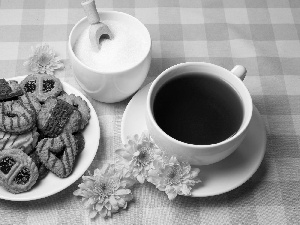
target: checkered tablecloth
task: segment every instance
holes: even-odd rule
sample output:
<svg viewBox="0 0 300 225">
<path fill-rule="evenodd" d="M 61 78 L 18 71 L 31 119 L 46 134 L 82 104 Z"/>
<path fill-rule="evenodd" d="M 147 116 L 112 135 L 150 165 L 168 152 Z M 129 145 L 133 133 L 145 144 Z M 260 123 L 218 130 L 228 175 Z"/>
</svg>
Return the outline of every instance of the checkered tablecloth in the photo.
<svg viewBox="0 0 300 225">
<path fill-rule="evenodd" d="M 0 200 L 0 224 L 134 224 L 138 225 L 155 224 L 264 224 L 300 224 L 300 40 L 300 0 L 294 0 L 102 0 L 96 1 L 99 10 L 115 10 L 133 15 L 146 25 L 151 35 L 153 55 L 151 67 L 145 84 L 150 82 L 167 68 L 178 63 L 189 61 L 201 61 L 214 63 L 230 70 L 237 64 L 244 65 L 248 71 L 245 83 L 251 94 L 255 105 L 262 115 L 267 131 L 267 148 L 265 157 L 260 167 L 250 180 L 231 192 L 217 196 L 204 198 L 177 197 L 174 201 L 169 201 L 164 193 L 159 191 L 149 184 L 138 186 L 134 189 L 134 202 L 130 203 L 128 208 L 106 220 L 100 218 L 90 220 L 79 199 L 72 194 L 79 184 L 80 180 L 61 192 L 47 198 L 28 202 L 16 202 Z M 22 62 L 30 55 L 30 47 L 43 42 L 48 43 L 64 59 L 65 69 L 56 73 L 56 75 L 80 90 L 74 78 L 67 53 L 67 42 L 70 31 L 75 23 L 85 15 L 78 0 L 0 0 L 0 77 L 7 78 L 27 74 Z M 90 168 L 93 170 L 107 160 L 115 158 L 114 150 L 121 147 L 120 126 L 124 110 L 130 99 L 114 104 L 103 104 L 90 99 L 97 113 L 101 129 L 101 138 L 98 152 Z"/>
</svg>

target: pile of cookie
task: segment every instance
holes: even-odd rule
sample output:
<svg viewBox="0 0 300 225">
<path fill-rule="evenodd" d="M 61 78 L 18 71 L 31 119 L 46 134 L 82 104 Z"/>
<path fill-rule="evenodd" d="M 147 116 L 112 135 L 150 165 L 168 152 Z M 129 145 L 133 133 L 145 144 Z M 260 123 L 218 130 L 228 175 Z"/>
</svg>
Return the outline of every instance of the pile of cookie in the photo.
<svg viewBox="0 0 300 225">
<path fill-rule="evenodd" d="M 37 181 L 45 178 L 49 171 L 61 178 L 68 177 L 72 172 L 76 157 L 84 148 L 84 138 L 82 132 L 88 124 L 90 117 L 90 110 L 86 102 L 79 96 L 72 94 L 68 94 L 64 91 L 61 81 L 52 75 L 42 74 L 36 75 L 29 75 L 19 84 L 17 81 L 11 80 L 0 79 L 0 185 L 10 192 L 15 194 L 30 190 Z"/>
</svg>

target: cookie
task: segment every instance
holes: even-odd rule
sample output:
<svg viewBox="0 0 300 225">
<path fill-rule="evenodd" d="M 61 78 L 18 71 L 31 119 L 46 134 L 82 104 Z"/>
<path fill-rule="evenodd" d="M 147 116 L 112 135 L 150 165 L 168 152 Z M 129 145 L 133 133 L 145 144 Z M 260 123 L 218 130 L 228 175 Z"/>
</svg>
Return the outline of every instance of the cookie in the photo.
<svg viewBox="0 0 300 225">
<path fill-rule="evenodd" d="M 80 129 L 81 119 L 81 115 L 79 111 L 75 109 L 72 105 L 60 99 L 49 98 L 42 107 L 42 108 L 38 115 L 38 127 L 43 135 L 46 137 L 56 137 L 62 133 L 63 131 L 72 133 L 76 132 Z"/>
<path fill-rule="evenodd" d="M 59 79 L 52 75 L 44 74 L 39 74 L 37 75 L 28 75 L 20 84 L 22 88 L 25 92 L 35 94 L 40 102 L 44 102 L 50 97 L 57 97 L 63 89 L 63 87 Z"/>
<path fill-rule="evenodd" d="M 36 150 L 39 157 L 41 161 L 48 169 L 59 177 L 63 178 L 67 177 L 71 174 L 75 160 L 75 157 L 77 153 L 77 147 L 75 139 L 73 135 L 69 133 L 64 133 L 59 136 L 55 138 L 46 138 L 41 140 L 38 144 Z"/>
<path fill-rule="evenodd" d="M 13 98 L 16 97 L 23 95 L 23 91 L 17 81 L 12 80 L 8 81 L 7 81 L 4 79 L 0 79 L 0 101 L 8 100 Z"/>
<path fill-rule="evenodd" d="M 7 133 L 0 131 L 0 151 L 4 150 L 5 149 L 20 149 L 27 154 L 29 154 L 35 147 L 36 146 L 39 134 L 37 131 L 37 128 L 34 128 L 33 130 L 23 134 L 13 134 Z"/>
<path fill-rule="evenodd" d="M 42 163 L 38 169 L 39 175 L 38 180 L 41 180 L 45 178 L 48 174 L 50 170 L 43 164 Z"/>
<path fill-rule="evenodd" d="M 35 111 L 36 117 L 37 115 L 41 109 L 41 105 L 36 96 L 30 93 L 26 93 L 25 91 L 24 95 L 20 96 L 19 98 L 20 102 L 21 100 L 25 106 L 30 109 L 34 111 Z"/>
<path fill-rule="evenodd" d="M 83 134 L 80 132 L 76 133 L 74 135 L 76 141 L 77 149 L 77 155 L 81 153 L 83 150 L 85 146 L 85 140 Z"/>
<path fill-rule="evenodd" d="M 63 95 L 67 94 L 63 89 L 61 92 L 57 97 L 63 96 Z"/>
<path fill-rule="evenodd" d="M 37 101 L 35 97 L 26 93 L 18 98 L 18 100 L 13 100 L 4 102 L 0 102 L 0 131 L 7 132 L 5 133 L 20 134 L 25 133 L 31 130 L 35 127 L 36 123 L 37 115 L 38 110 L 40 110 L 40 105 Z"/>
<path fill-rule="evenodd" d="M 0 152 L 0 182 L 2 186 L 10 192 L 15 194 L 23 192 L 30 190 L 37 180 L 39 175 L 38 173 L 38 169 L 35 164 L 29 156 L 20 149 L 7 149 L 9 150 L 4 150 Z"/>
<path fill-rule="evenodd" d="M 49 171 L 46 167 L 41 161 L 36 151 L 33 152 L 33 153 L 29 155 L 33 161 L 36 165 L 38 169 L 39 176 L 38 177 L 38 181 L 44 179 L 49 172 Z"/>
<path fill-rule="evenodd" d="M 58 98 L 63 100 L 74 106 L 81 114 L 82 118 L 82 122 L 80 128 L 80 129 L 84 129 L 88 123 L 90 118 L 90 109 L 86 101 L 81 98 L 80 96 L 76 96 L 73 94 L 67 95 L 69 94 L 65 94 L 58 97 Z"/>
<path fill-rule="evenodd" d="M 30 156 L 32 160 L 35 164 L 37 167 L 38 169 L 42 164 L 42 162 L 40 160 L 38 155 L 36 151 L 34 151 L 30 154 L 28 155 Z"/>
</svg>

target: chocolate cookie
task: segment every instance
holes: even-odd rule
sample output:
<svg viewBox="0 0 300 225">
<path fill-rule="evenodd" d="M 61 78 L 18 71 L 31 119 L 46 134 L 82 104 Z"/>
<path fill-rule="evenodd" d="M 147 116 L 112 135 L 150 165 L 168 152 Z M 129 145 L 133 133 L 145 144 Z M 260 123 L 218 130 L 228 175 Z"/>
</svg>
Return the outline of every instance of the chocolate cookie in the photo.
<svg viewBox="0 0 300 225">
<path fill-rule="evenodd" d="M 40 105 L 37 101 L 35 97 L 26 93 L 17 99 L 19 100 L 13 100 L 4 102 L 0 102 L 0 131 L 7 132 L 5 133 L 20 134 L 25 133 L 31 130 L 35 127 L 37 117 L 37 113 L 40 109 Z"/>
<path fill-rule="evenodd" d="M 26 92 L 35 94 L 40 102 L 44 102 L 50 97 L 57 97 L 63 89 L 62 85 L 59 79 L 52 75 L 43 74 L 39 74 L 37 75 L 28 75 L 20 84 L 23 90 Z"/>
<path fill-rule="evenodd" d="M 7 133 L 0 131 L 0 151 L 4 150 L 5 149 L 19 149 L 23 150 L 26 154 L 29 154 L 35 147 L 37 143 L 38 137 L 39 135 L 36 128 L 34 128 L 34 129 L 26 133 L 22 134 L 13 134 Z"/>
<path fill-rule="evenodd" d="M 72 105 L 60 99 L 49 98 L 42 107 L 42 108 L 38 115 L 38 127 L 43 135 L 46 137 L 55 137 L 59 135 L 64 131 L 68 132 L 73 133 L 79 130 L 81 122 L 81 115 L 79 111 L 75 109 Z"/>
<path fill-rule="evenodd" d="M 77 147 L 75 139 L 73 135 L 69 133 L 64 133 L 59 136 L 55 138 L 46 138 L 41 140 L 38 144 L 36 150 L 39 157 L 42 163 L 51 171 L 59 177 L 63 178 L 69 176 L 72 172 L 76 154 L 77 154 Z"/>
<path fill-rule="evenodd" d="M 8 150 L 4 150 L 0 152 L 0 185 L 1 185 L 10 192 L 15 194 L 27 191 L 31 189 L 36 182 L 38 178 L 38 170 L 35 164 L 29 156 L 19 149 L 10 149 Z"/>
<path fill-rule="evenodd" d="M 38 180 L 41 180 L 45 178 L 48 174 L 50 170 L 43 164 L 42 163 L 38 169 L 39 175 Z"/>
<path fill-rule="evenodd" d="M 80 112 L 82 116 L 82 122 L 80 128 L 80 129 L 84 129 L 88 123 L 90 118 L 90 109 L 86 101 L 81 98 L 80 96 L 76 96 L 73 94 L 67 95 L 69 94 L 65 94 L 58 97 L 58 98 L 63 100 L 74 106 Z"/>
<path fill-rule="evenodd" d="M 80 154 L 83 150 L 85 146 L 85 140 L 83 134 L 80 132 L 76 133 L 74 135 L 76 141 L 77 149 L 77 154 Z"/>
<path fill-rule="evenodd" d="M 23 91 L 17 81 L 11 80 L 7 81 L 4 79 L 0 79 L 0 101 L 8 100 L 13 98 L 16 97 L 23 95 Z"/>
</svg>

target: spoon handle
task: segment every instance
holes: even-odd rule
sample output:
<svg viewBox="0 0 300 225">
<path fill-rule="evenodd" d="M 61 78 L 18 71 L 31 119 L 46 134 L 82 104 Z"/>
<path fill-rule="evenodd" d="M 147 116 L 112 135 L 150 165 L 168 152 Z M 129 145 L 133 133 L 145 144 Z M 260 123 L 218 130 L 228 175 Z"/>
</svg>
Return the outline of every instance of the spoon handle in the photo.
<svg viewBox="0 0 300 225">
<path fill-rule="evenodd" d="M 94 0 L 84 0 L 86 1 L 82 1 L 81 4 L 84 10 L 88 20 L 90 24 L 96 24 L 100 22 L 100 18 L 96 8 L 96 5 Z"/>
</svg>

